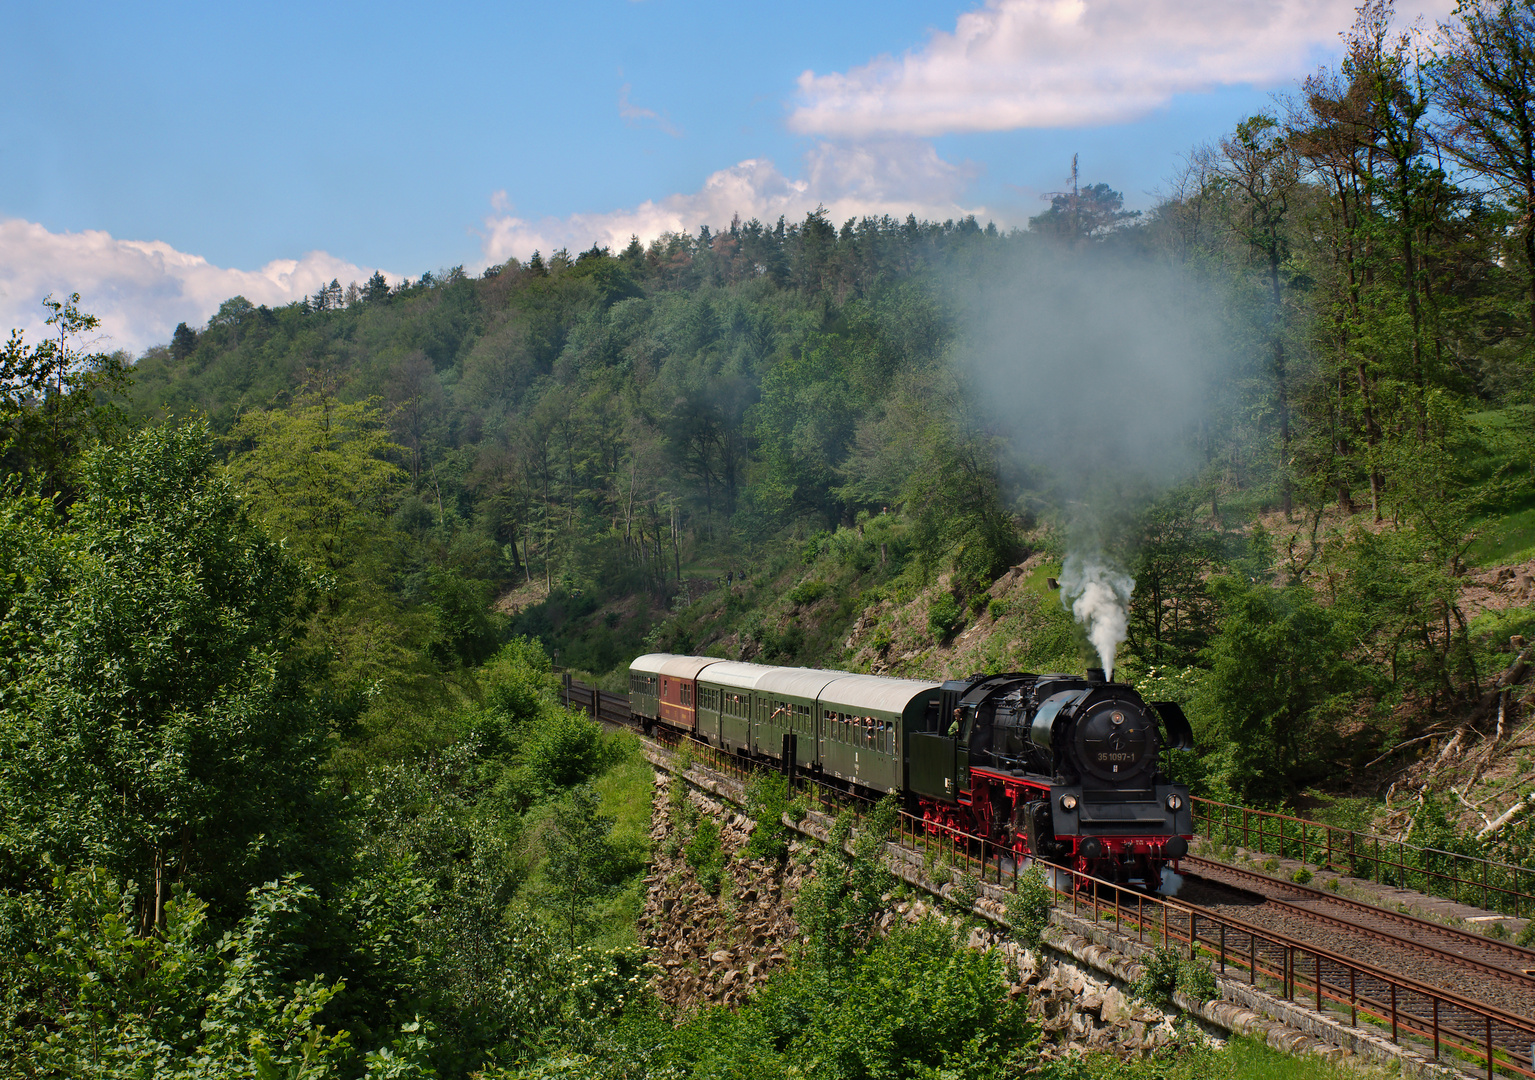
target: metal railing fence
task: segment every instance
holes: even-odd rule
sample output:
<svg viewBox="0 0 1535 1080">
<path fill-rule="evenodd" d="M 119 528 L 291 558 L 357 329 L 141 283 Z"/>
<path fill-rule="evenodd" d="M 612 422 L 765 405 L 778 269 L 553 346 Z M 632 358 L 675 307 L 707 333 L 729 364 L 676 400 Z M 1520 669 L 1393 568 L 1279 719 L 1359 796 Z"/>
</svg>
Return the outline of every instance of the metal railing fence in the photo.
<svg viewBox="0 0 1535 1080">
<path fill-rule="evenodd" d="M 1258 810 L 1196 797 L 1192 800 L 1195 830 L 1211 842 L 1295 861 L 1379 884 L 1407 888 L 1523 918 L 1535 916 L 1535 868 L 1428 847 L 1267 810 Z"/>
</svg>

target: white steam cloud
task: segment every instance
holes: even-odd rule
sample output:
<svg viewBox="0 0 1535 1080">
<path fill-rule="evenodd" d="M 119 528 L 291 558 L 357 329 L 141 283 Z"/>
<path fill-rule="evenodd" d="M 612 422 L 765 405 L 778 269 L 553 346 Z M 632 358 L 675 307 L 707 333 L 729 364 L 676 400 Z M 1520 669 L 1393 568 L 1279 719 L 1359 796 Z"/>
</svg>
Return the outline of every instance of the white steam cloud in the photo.
<svg viewBox="0 0 1535 1080">
<path fill-rule="evenodd" d="M 1061 579 L 1063 602 L 1082 626 L 1106 673 L 1112 676 L 1118 647 L 1125 641 L 1134 579 L 1123 569 L 1133 550 L 1136 512 L 1161 492 L 1190 476 L 1201 464 L 1197 438 L 1205 414 L 1224 382 L 1226 346 L 1209 291 L 1165 262 L 1113 249 L 1060 250 L 1042 241 L 1022 249 L 966 294 L 976 317 L 968 322 L 968 367 L 972 396 L 989 432 L 1002 436 L 1009 451 L 1002 464 L 1017 484 L 1021 510 L 1055 516 L 1068 541 Z"/>
<path fill-rule="evenodd" d="M 1060 580 L 1062 603 L 1069 608 L 1077 622 L 1085 627 L 1107 677 L 1112 678 L 1117 649 L 1127 636 L 1129 604 L 1135 583 L 1133 578 L 1114 567 L 1100 555 L 1087 556 L 1071 553 L 1065 559 Z"/>
</svg>

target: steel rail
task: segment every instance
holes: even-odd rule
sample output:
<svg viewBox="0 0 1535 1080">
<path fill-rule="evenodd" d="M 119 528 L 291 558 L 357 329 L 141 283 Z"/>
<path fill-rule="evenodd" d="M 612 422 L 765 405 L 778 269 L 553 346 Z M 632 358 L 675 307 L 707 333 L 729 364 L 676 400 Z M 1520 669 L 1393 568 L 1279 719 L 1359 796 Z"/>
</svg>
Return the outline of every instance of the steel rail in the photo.
<svg viewBox="0 0 1535 1080">
<path fill-rule="evenodd" d="M 1504 968 L 1451 952 L 1386 931 L 1352 922 L 1346 919 L 1321 913 L 1276 897 L 1263 896 L 1265 903 L 1304 921 L 1370 938 L 1401 950 L 1404 954 L 1422 956 L 1469 969 L 1509 982 L 1535 987 L 1535 978 L 1521 971 Z M 1225 884 L 1215 879 L 1189 874 L 1188 879 L 1218 886 Z"/>
<path fill-rule="evenodd" d="M 1253 881 L 1271 887 L 1300 894 L 1304 898 L 1344 907 L 1405 926 L 1410 929 L 1432 932 L 1493 952 L 1502 952 L 1523 969 L 1535 969 L 1535 952 L 1512 943 L 1357 900 L 1270 876 L 1250 869 L 1194 856 L 1186 856 L 1180 862 L 1180 866 L 1192 864 L 1207 867 L 1216 872 Z M 1284 899 L 1264 893 L 1265 898 L 1291 906 L 1300 906 L 1303 911 L 1311 910 Z"/>
</svg>

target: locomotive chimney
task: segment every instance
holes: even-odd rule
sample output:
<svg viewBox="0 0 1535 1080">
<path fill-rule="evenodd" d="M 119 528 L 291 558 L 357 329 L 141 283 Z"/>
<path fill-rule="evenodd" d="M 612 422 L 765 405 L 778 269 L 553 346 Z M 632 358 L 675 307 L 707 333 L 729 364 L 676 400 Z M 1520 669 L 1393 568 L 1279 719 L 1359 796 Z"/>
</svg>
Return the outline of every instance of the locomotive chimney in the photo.
<svg viewBox="0 0 1535 1080">
<path fill-rule="evenodd" d="M 1086 669 L 1086 679 L 1091 683 L 1106 683 L 1106 678 L 1105 669 L 1098 667 L 1090 667 Z"/>
</svg>

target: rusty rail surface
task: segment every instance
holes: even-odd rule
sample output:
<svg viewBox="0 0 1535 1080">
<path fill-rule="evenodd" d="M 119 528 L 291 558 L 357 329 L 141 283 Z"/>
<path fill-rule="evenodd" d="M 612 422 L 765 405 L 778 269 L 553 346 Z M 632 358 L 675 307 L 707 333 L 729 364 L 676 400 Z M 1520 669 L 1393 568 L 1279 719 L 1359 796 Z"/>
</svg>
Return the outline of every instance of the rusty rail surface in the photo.
<svg viewBox="0 0 1535 1080">
<path fill-rule="evenodd" d="M 1295 907 L 1294 903 L 1281 896 L 1270 896 L 1268 890 L 1292 893 L 1300 899 L 1316 901 L 1363 913 L 1383 921 L 1395 923 L 1412 933 L 1431 933 L 1487 951 L 1504 954 L 1509 966 L 1505 968 L 1491 967 L 1488 973 L 1516 978 L 1535 986 L 1535 952 L 1511 942 L 1437 922 L 1267 875 L 1242 867 L 1196 857 L 1189 856 L 1180 861 L 1180 870 L 1204 868 L 1259 886 L 1259 894 L 1286 908 Z M 1364 934 L 1376 934 L 1381 932 L 1344 920 L 1334 921 Z M 1308 908 L 1302 908 L 1307 917 L 1327 921 L 1335 919 Z M 1467 961 L 1470 966 L 1487 970 L 1488 966 L 1475 961 Z M 1465 958 L 1446 953 L 1445 958 L 1457 963 Z M 1400 935 L 1385 934 L 1391 939 L 1400 941 Z"/>
</svg>

